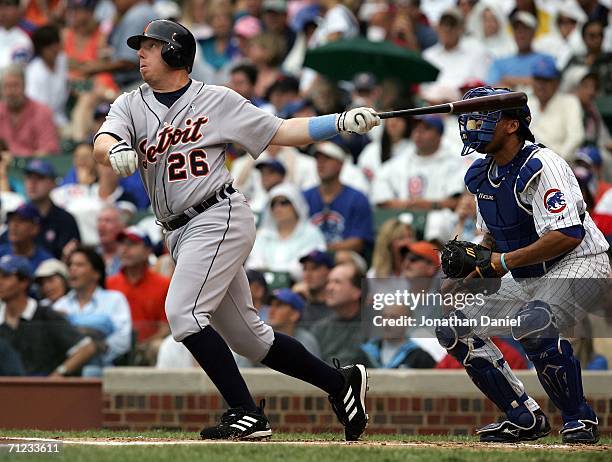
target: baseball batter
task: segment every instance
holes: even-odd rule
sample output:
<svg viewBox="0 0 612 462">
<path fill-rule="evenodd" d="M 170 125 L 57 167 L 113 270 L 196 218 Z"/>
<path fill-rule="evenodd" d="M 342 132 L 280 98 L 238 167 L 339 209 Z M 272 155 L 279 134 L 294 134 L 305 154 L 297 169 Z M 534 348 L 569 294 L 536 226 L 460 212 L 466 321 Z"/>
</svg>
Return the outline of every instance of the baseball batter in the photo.
<svg viewBox="0 0 612 462">
<path fill-rule="evenodd" d="M 120 176 L 128 176 L 138 169 L 150 197 L 156 218 L 166 231 L 166 242 L 176 266 L 166 301 L 166 313 L 174 338 L 186 346 L 217 387 L 230 408 L 215 427 L 202 429 L 201 436 L 206 439 L 266 438 L 272 433 L 262 405 L 256 406 L 237 368 L 230 349 L 254 362 L 261 362 L 269 367 L 308 382 L 326 391 L 348 439 L 357 439 L 367 424 L 364 401 L 367 384 L 365 368 L 361 365 L 331 367 L 313 356 L 295 339 L 275 332 L 260 320 L 253 306 L 243 265 L 256 239 L 254 217 L 243 195 L 231 187 L 232 179 L 225 166 L 225 148 L 230 143 L 239 143 L 255 158 L 269 145 L 301 145 L 334 136 L 339 130 L 363 134 L 381 122 L 371 108 L 357 108 L 342 114 L 282 120 L 259 109 L 230 89 L 189 79 L 195 55 L 195 39 L 188 29 L 173 21 L 157 20 L 149 24 L 142 35 L 131 36 L 126 43 L 138 52 L 140 71 L 145 83 L 135 90 L 118 97 L 95 138 L 94 153 L 97 161 L 112 168 Z"/>
<path fill-rule="evenodd" d="M 506 419 L 478 429 L 482 441 L 511 442 L 538 439 L 552 431 L 547 417 L 509 368 L 500 352 L 488 337 L 512 333 L 534 365 L 543 388 L 561 412 L 563 420 L 562 437 L 565 443 L 594 443 L 598 441 L 597 416 L 584 398 L 579 362 L 574 355 L 570 342 L 562 337 L 599 299 L 610 271 L 607 242 L 588 214 L 578 183 L 569 165 L 550 149 L 534 143 L 534 137 L 529 128 L 531 118 L 529 108 L 525 106 L 519 110 L 464 114 L 459 119 L 460 132 L 464 145 L 462 156 L 476 151 L 487 155 L 472 164 L 465 177 L 466 187 L 476 198 L 478 209 L 477 222 L 485 234 L 483 245 L 492 250 L 489 261 L 482 262 L 476 270 L 481 274 L 492 271 L 494 276 L 503 276 L 500 291 L 487 297 L 483 306 L 475 304 L 462 310 L 454 310 L 446 316 L 449 322 L 436 330 L 440 343 L 463 364 L 476 386 L 506 414 Z M 466 92 L 464 99 L 506 92 L 510 90 L 481 87 Z M 515 322 L 487 324 L 490 318 Z M 479 320 L 474 327 L 462 321 Z"/>
</svg>

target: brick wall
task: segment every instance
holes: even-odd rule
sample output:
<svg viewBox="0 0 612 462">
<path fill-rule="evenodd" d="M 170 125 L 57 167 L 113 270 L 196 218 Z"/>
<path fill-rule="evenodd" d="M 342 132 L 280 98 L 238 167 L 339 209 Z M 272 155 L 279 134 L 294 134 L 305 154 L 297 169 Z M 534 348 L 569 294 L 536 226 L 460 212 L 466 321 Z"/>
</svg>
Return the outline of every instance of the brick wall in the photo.
<svg viewBox="0 0 612 462">
<path fill-rule="evenodd" d="M 366 404 L 370 418 L 368 432 L 373 433 L 429 434 L 473 434 L 474 428 L 485 425 L 497 419 L 501 415 L 489 400 L 482 398 L 469 398 L 412 396 L 377 396 L 368 399 Z M 176 394 L 155 394 L 149 395 L 115 394 L 104 396 L 103 426 L 108 428 L 135 429 L 148 429 L 157 428 L 199 431 L 203 426 L 214 424 L 227 407 L 218 395 Z M 278 431 L 305 432 L 315 432 L 337 431 L 341 429 L 335 418 L 325 397 L 319 396 L 273 396 L 266 399 L 266 412 L 274 429 Z M 603 434 L 612 434 L 612 399 L 599 399 L 592 403 L 598 414 Z M 548 399 L 536 398 L 551 419 L 555 428 L 561 428 L 561 416 Z"/>
<path fill-rule="evenodd" d="M 453 378 L 438 375 L 435 382 L 452 383 L 457 392 L 455 396 L 441 395 L 431 378 L 421 384 L 423 388 L 432 388 L 433 392 L 405 393 L 390 393 L 383 389 L 392 387 L 388 380 L 378 380 L 382 393 L 377 393 L 374 382 L 366 403 L 370 418 L 369 433 L 432 434 L 473 434 L 474 428 L 493 422 L 501 415 L 493 404 L 470 389 L 465 390 L 464 378 L 460 371 L 450 373 Z M 220 397 L 210 389 L 203 393 L 185 392 L 175 393 L 148 391 L 140 393 L 129 392 L 106 390 L 103 399 L 103 425 L 108 428 L 135 429 L 146 429 L 157 428 L 199 431 L 203 426 L 215 424 L 227 406 Z M 254 390 L 257 400 L 266 397 L 266 412 L 275 431 L 321 432 L 342 430 L 332 412 L 326 397 L 310 388 L 283 392 L 284 387 L 280 384 L 278 393 L 274 391 L 276 374 L 268 377 L 266 393 Z M 612 435 L 612 387 L 604 394 L 595 394 L 595 398 L 590 400 L 599 416 L 602 433 Z M 562 426 L 560 416 L 553 404 L 539 393 L 533 395 L 552 420 L 554 432 Z M 257 379 L 250 389 L 261 389 L 266 385 Z"/>
<path fill-rule="evenodd" d="M 0 429 L 25 429 L 29 428 L 43 430 L 83 430 L 102 427 L 103 423 L 102 416 L 102 382 L 98 379 L 80 378 L 14 377 L 0 377 Z M 78 408 L 78 412 L 73 411 Z"/>
</svg>

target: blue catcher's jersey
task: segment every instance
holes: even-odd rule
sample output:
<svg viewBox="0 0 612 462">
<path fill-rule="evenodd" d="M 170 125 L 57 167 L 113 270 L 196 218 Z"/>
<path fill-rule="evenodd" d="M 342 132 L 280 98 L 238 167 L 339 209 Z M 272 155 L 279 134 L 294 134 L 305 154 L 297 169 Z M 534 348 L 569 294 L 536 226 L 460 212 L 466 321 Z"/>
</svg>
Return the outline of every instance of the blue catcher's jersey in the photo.
<svg viewBox="0 0 612 462">
<path fill-rule="evenodd" d="M 521 150 L 509 164 L 498 167 L 490 157 L 476 160 L 465 175 L 465 182 L 468 189 L 476 197 L 479 217 L 487 231 L 493 236 L 499 252 L 508 252 L 526 247 L 536 241 L 547 231 L 554 230 L 572 229 L 584 238 L 582 243 L 570 253 L 580 256 L 599 253 L 607 249 L 607 243 L 586 212 L 584 203 L 576 180 L 567 163 L 546 148 L 527 142 Z M 539 277 L 546 273 L 555 263 L 568 254 L 564 254 L 544 263 L 511 269 L 513 277 L 518 278 Z"/>
</svg>

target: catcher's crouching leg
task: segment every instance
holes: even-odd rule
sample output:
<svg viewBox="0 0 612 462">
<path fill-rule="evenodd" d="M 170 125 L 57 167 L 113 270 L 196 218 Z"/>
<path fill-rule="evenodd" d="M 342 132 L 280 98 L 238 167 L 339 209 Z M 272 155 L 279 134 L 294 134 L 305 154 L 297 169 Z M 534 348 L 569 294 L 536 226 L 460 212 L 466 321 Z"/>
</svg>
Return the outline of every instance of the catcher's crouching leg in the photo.
<svg viewBox="0 0 612 462">
<path fill-rule="evenodd" d="M 536 439 L 549 434 L 550 428 L 547 419 L 535 401 L 526 394 L 522 383 L 513 373 L 507 364 L 498 348 L 488 339 L 484 340 L 470 334 L 470 328 L 459 325 L 461 320 L 466 319 L 462 311 L 454 310 L 444 316 L 450 323 L 436 328 L 436 333 L 439 343 L 456 359 L 463 365 L 472 381 L 506 416 L 505 420 L 489 424 L 477 430 L 481 440 L 487 442 L 513 442 Z"/>
<path fill-rule="evenodd" d="M 549 305 L 543 301 L 537 300 L 528 303 L 517 315 L 518 326 L 512 328 L 513 337 L 522 343 L 527 355 L 534 365 L 543 388 L 556 406 L 561 412 L 564 424 L 561 434 L 564 442 L 569 443 L 596 443 L 598 439 L 598 420 L 595 413 L 585 400 L 583 392 L 580 363 L 573 354 L 573 350 L 569 341 L 560 338 L 553 314 Z"/>
</svg>

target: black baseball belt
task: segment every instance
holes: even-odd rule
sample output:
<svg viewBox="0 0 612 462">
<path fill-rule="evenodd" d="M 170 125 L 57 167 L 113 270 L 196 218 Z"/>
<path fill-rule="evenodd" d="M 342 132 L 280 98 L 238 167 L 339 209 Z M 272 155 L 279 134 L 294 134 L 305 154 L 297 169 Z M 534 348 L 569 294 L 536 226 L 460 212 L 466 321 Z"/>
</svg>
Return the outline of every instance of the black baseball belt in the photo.
<svg viewBox="0 0 612 462">
<path fill-rule="evenodd" d="M 173 231 L 185 225 L 193 218 L 231 195 L 237 191 L 232 185 L 227 184 L 201 203 L 191 208 L 195 213 L 191 215 L 184 213 L 180 214 L 175 218 L 167 222 L 158 222 L 162 227 L 168 231 Z"/>
</svg>

